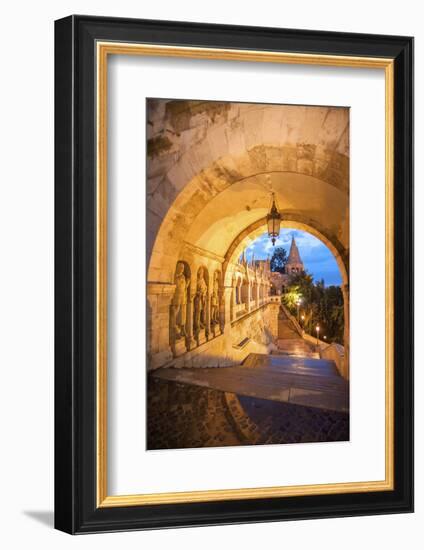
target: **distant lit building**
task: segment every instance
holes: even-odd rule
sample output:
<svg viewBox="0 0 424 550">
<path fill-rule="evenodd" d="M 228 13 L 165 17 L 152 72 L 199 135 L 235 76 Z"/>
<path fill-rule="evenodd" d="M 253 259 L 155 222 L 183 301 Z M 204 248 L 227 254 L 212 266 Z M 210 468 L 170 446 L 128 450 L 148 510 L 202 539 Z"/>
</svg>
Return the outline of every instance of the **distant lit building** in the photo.
<svg viewBox="0 0 424 550">
<path fill-rule="evenodd" d="M 287 286 L 289 284 L 290 276 L 295 274 L 302 273 L 305 271 L 304 265 L 299 252 L 294 236 L 292 236 L 292 240 L 289 255 L 284 268 L 284 273 L 276 272 L 271 272 L 271 290 L 273 294 L 279 294 L 284 293 Z"/>
</svg>

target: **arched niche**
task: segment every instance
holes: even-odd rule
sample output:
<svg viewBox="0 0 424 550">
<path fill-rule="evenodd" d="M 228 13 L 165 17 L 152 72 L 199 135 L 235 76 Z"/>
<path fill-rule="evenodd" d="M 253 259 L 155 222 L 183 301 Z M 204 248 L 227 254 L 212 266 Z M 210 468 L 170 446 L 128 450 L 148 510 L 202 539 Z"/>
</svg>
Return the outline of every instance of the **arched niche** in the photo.
<svg viewBox="0 0 424 550">
<path fill-rule="evenodd" d="M 189 347 L 188 340 L 191 334 L 191 314 L 190 307 L 191 285 L 191 270 L 189 265 L 186 261 L 179 260 L 176 265 L 174 279 L 175 290 L 169 308 L 169 337 L 171 349 L 174 356 L 184 353 Z"/>
</svg>

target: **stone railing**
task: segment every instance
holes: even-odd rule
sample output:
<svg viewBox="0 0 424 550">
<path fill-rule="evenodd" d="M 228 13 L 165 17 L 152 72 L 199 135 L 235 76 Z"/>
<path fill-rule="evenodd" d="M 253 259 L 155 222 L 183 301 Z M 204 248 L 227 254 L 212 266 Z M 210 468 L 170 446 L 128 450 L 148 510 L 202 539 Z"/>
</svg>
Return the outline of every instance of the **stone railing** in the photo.
<svg viewBox="0 0 424 550">
<path fill-rule="evenodd" d="M 273 303 L 278 300 L 278 296 L 267 296 L 262 299 L 258 301 L 254 300 L 250 301 L 250 308 L 249 310 L 246 303 L 235 304 L 233 309 L 234 313 L 231 322 L 233 324 L 237 322 L 242 318 L 256 311 L 269 303 Z"/>
<path fill-rule="evenodd" d="M 345 360 L 345 353 L 344 348 L 341 344 L 333 343 L 328 345 L 324 348 L 320 348 L 320 357 L 324 359 L 333 360 L 335 363 L 338 371 L 341 376 L 347 380 L 349 379 L 349 374 L 347 366 Z"/>
<path fill-rule="evenodd" d="M 245 303 L 235 304 L 234 309 L 235 317 L 239 317 L 247 312 L 247 306 Z"/>
<path fill-rule="evenodd" d="M 222 333 L 215 337 L 211 337 L 200 345 L 193 348 L 185 353 L 171 359 L 161 366 L 178 368 L 205 367 L 224 367 L 241 364 L 250 353 L 270 354 L 276 347 L 275 342 L 277 338 L 278 326 L 278 304 L 271 298 L 267 299 L 267 303 L 251 311 L 247 312 L 231 322 L 231 326 L 228 324 Z"/>
<path fill-rule="evenodd" d="M 297 320 L 290 312 L 286 306 L 282 303 L 281 302 L 281 307 L 288 319 L 291 321 L 299 335 L 303 337 L 304 336 L 304 332 L 302 328 Z M 281 299 L 278 295 L 274 297 L 277 298 L 281 301 Z"/>
<path fill-rule="evenodd" d="M 303 339 L 314 345 L 319 353 L 320 358 L 324 359 L 333 360 L 335 363 L 338 371 L 341 376 L 346 379 L 349 379 L 348 367 L 345 361 L 345 353 L 344 346 L 336 343 L 330 343 L 326 342 L 306 333 L 302 334 Z"/>
<path fill-rule="evenodd" d="M 316 338 L 318 337 L 309 334 L 305 332 L 303 332 L 302 337 L 307 341 L 312 344 L 319 347 L 320 350 L 327 348 L 330 344 L 327 344 L 329 343 L 322 340 Z"/>
</svg>

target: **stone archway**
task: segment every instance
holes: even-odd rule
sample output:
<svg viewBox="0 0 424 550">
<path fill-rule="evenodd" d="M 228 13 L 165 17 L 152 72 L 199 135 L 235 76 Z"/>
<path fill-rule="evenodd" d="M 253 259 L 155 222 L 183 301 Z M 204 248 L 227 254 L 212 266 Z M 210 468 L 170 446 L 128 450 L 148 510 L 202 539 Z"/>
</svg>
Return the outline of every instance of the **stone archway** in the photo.
<svg viewBox="0 0 424 550">
<path fill-rule="evenodd" d="M 303 230 L 311 234 L 320 240 L 332 253 L 337 263 L 344 284 L 348 285 L 349 278 L 348 273 L 348 252 L 334 236 L 330 235 L 314 220 L 297 215 L 286 215 L 282 213 L 283 220 L 280 225 L 283 228 L 290 228 Z M 224 285 L 230 284 L 232 273 L 229 267 L 252 242 L 258 237 L 267 231 L 266 218 L 261 218 L 250 225 L 241 231 L 230 245 L 224 258 Z"/>
<path fill-rule="evenodd" d="M 349 359 L 350 341 L 349 326 L 350 312 L 349 283 L 349 259 L 348 252 L 335 237 L 326 233 L 325 229 L 321 227 L 316 221 L 309 219 L 304 219 L 298 215 L 291 218 L 283 214 L 283 220 L 280 225 L 283 228 L 289 228 L 302 230 L 311 234 L 320 240 L 330 251 L 333 255 L 337 263 L 342 280 L 341 290 L 343 295 L 344 315 L 344 332 L 345 364 L 346 372 L 349 372 Z M 223 268 L 224 286 L 231 286 L 237 258 L 239 257 L 243 250 L 258 237 L 267 231 L 266 217 L 253 223 L 242 231 L 234 240 L 228 249 L 223 264 Z"/>
<path fill-rule="evenodd" d="M 188 101 L 162 101 L 150 109 L 148 118 L 147 235 L 148 335 L 154 334 L 149 345 L 152 368 L 163 365 L 173 356 L 166 348 L 169 343 L 169 322 L 165 317 L 175 290 L 174 274 L 177 261 L 190 265 L 192 290 L 187 298 L 187 312 L 193 311 L 196 285 L 195 275 L 202 264 L 206 268 L 208 289 L 213 289 L 213 273 L 220 272 L 218 293 L 220 297 L 221 330 L 210 331 L 213 337 L 222 336 L 241 309 L 226 273 L 226 267 L 262 226 L 269 207 L 271 190 L 275 194 L 279 209 L 293 227 L 307 227 L 331 249 L 347 282 L 349 247 L 349 181 L 348 114 L 345 109 L 280 105 L 251 105 Z M 239 265 L 237 279 L 246 277 L 249 285 L 247 293 L 247 314 L 255 304 L 262 305 L 269 292 L 269 284 L 264 273 L 249 273 L 249 265 Z M 255 283 L 256 302 L 252 297 L 253 279 Z M 263 298 L 259 299 L 260 288 Z"/>
</svg>

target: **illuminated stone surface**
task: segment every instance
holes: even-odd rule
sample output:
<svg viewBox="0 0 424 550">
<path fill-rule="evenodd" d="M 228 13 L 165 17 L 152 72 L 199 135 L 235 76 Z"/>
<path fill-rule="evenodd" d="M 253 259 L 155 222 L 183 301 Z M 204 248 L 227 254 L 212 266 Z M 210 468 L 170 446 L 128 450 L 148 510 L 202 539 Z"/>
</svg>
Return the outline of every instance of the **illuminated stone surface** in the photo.
<svg viewBox="0 0 424 550">
<path fill-rule="evenodd" d="M 148 100 L 147 186 L 148 334 L 148 366 L 149 370 L 164 366 L 224 366 L 241 363 L 251 352 L 269 353 L 276 350 L 277 314 L 270 300 L 271 273 L 266 262 L 250 265 L 239 259 L 244 249 L 265 230 L 271 190 L 275 193 L 278 206 L 283 216 L 282 226 L 304 229 L 321 239 L 332 251 L 338 263 L 344 284 L 345 317 L 348 321 L 349 183 L 349 127 L 348 110 L 341 108 L 228 103 L 197 101 Z M 187 287 L 186 304 L 175 298 L 178 285 L 177 264 L 183 264 Z M 197 278 L 200 268 L 204 274 L 205 289 L 199 303 Z M 197 303 L 201 304 L 202 328 L 196 327 Z M 346 369 L 348 373 L 348 322 L 346 322 Z M 237 345 L 246 337 L 248 344 L 238 350 Z"/>
</svg>

